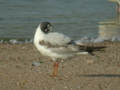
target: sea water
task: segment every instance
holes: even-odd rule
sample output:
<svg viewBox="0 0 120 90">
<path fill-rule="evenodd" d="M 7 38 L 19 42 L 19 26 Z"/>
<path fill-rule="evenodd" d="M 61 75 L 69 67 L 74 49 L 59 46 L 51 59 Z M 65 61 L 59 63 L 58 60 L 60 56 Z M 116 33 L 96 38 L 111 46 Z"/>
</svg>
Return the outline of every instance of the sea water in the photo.
<svg viewBox="0 0 120 90">
<path fill-rule="evenodd" d="M 106 0 L 0 0 L 0 39 L 1 44 L 5 40 L 7 41 L 16 43 L 17 40 L 29 42 L 30 41 L 31 43 L 34 36 L 35 30 L 40 22 L 47 21 L 51 22 L 52 23 L 54 27 L 54 31 L 58 32 L 63 33 L 69 36 L 73 39 L 78 40 L 85 40 L 87 41 L 98 40 L 99 33 L 99 22 L 104 21 L 109 19 L 113 19 L 115 16 L 115 4 L 111 3 Z M 99 37 L 99 39 L 101 42 L 102 40 Z"/>
</svg>

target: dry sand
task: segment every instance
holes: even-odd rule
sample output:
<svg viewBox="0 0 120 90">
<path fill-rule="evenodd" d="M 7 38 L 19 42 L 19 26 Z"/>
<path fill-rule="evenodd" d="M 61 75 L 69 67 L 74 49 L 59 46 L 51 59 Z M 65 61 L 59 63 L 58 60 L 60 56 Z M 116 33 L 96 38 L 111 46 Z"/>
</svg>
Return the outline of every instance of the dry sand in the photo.
<svg viewBox="0 0 120 90">
<path fill-rule="evenodd" d="M 93 45 L 99 46 L 103 45 L 108 47 L 104 51 L 96 52 L 94 53 L 98 56 L 96 57 L 88 55 L 82 55 L 75 57 L 60 64 L 59 72 L 58 77 L 54 78 L 50 77 L 53 67 L 53 62 L 49 59 L 51 58 L 41 56 L 40 54 L 35 48 L 32 44 L 0 44 L 0 90 L 120 90 L 120 43 L 116 42 L 112 43 L 113 42 L 107 42 L 103 43 L 95 44 Z M 32 66 L 32 61 L 39 61 L 41 62 L 40 66 Z"/>
</svg>

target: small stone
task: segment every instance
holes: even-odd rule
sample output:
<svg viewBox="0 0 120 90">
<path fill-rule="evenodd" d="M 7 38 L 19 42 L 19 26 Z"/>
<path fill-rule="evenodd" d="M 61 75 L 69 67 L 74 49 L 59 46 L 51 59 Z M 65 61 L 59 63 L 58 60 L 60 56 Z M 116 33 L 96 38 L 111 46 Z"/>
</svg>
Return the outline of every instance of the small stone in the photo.
<svg viewBox="0 0 120 90">
<path fill-rule="evenodd" d="M 40 62 L 34 61 L 32 62 L 32 66 L 40 66 Z"/>
</svg>

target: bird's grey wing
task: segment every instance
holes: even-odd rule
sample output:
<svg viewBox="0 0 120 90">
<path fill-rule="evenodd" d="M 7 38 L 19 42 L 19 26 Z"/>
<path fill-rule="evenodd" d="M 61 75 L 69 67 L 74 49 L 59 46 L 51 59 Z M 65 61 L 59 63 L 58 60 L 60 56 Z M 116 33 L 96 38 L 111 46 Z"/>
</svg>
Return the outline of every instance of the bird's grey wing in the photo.
<svg viewBox="0 0 120 90">
<path fill-rule="evenodd" d="M 49 48 L 50 50 L 56 53 L 61 54 L 73 54 L 79 52 L 79 47 L 77 47 L 72 45 L 69 45 L 65 46 L 53 47 Z"/>
<path fill-rule="evenodd" d="M 72 40 L 68 37 L 63 34 L 54 32 L 55 33 L 50 33 L 45 36 L 43 41 L 40 42 L 40 44 L 46 46 L 46 48 L 47 48 L 52 51 L 58 53 L 64 54 L 65 53 L 75 53 L 80 51 L 80 49 L 78 45 L 75 45 L 77 44 L 73 41 L 75 40 Z"/>
<path fill-rule="evenodd" d="M 73 41 L 70 42 L 64 45 L 54 45 L 48 42 L 42 41 L 40 41 L 40 44 L 43 45 L 50 50 L 56 53 L 61 54 L 73 54 L 79 52 L 87 52 L 92 55 L 93 55 L 93 52 L 98 51 L 103 51 L 105 47 L 106 48 L 105 46 L 93 46 L 81 45 L 77 45 L 73 43 Z"/>
<path fill-rule="evenodd" d="M 52 45 L 65 45 L 69 43 L 70 41 L 71 43 L 71 38 L 63 34 L 54 32 L 55 33 L 50 33 L 45 36 L 44 39 L 45 42 L 48 42 Z"/>
<path fill-rule="evenodd" d="M 77 46 L 73 44 L 67 43 L 69 44 L 61 45 L 55 45 L 48 42 L 42 40 L 42 41 L 39 42 L 40 45 L 44 46 L 48 49 L 56 53 L 63 54 L 68 53 L 66 54 L 73 53 L 79 52 L 79 46 Z"/>
</svg>

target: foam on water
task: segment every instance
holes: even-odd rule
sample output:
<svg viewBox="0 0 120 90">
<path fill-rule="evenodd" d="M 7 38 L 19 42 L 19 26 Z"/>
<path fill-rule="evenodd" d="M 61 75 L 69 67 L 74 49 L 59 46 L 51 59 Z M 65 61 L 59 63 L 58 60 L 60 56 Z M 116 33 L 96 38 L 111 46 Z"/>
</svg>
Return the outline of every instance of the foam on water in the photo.
<svg viewBox="0 0 120 90">
<path fill-rule="evenodd" d="M 86 36 L 82 38 L 81 38 L 78 40 L 76 40 L 76 43 L 80 44 L 83 43 L 98 43 L 106 41 L 116 42 L 120 42 L 120 37 L 112 37 L 111 39 L 105 38 L 104 39 L 100 37 L 94 38 L 86 37 Z M 6 43 L 15 44 L 19 44 L 32 43 L 33 41 L 33 39 L 11 39 L 5 38 L 7 39 L 0 39 L 0 43 Z"/>
<path fill-rule="evenodd" d="M 85 37 L 81 38 L 82 39 L 75 41 L 78 43 L 98 43 L 106 41 L 117 42 L 119 42 L 120 41 L 120 37 L 112 37 L 111 39 L 98 37 L 96 38 Z"/>
<path fill-rule="evenodd" d="M 31 43 L 33 42 L 33 39 L 0 39 L 0 43 L 7 43 L 14 44 L 18 44 Z"/>
</svg>

